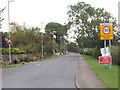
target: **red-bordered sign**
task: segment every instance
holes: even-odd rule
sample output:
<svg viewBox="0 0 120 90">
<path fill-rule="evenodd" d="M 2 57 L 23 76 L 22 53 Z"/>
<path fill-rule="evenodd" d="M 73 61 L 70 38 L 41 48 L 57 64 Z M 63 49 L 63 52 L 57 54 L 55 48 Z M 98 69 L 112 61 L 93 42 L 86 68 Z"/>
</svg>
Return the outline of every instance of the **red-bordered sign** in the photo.
<svg viewBox="0 0 120 90">
<path fill-rule="evenodd" d="M 112 64 L 112 60 L 111 56 L 102 56 L 104 57 L 99 57 L 99 64 Z"/>
<path fill-rule="evenodd" d="M 104 27 L 103 28 L 103 33 L 105 34 L 109 34 L 111 30 L 110 31 L 110 27 L 106 26 Z"/>
<path fill-rule="evenodd" d="M 12 44 L 12 42 L 10 38 L 8 38 L 6 42 L 8 44 Z"/>
</svg>

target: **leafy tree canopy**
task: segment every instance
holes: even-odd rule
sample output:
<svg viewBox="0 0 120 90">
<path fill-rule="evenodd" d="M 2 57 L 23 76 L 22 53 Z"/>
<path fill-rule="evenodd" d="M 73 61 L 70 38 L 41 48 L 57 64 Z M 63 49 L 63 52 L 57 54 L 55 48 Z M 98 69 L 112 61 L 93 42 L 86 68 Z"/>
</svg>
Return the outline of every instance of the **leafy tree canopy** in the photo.
<svg viewBox="0 0 120 90">
<path fill-rule="evenodd" d="M 67 35 L 67 26 L 66 25 L 62 25 L 58 23 L 54 22 L 51 22 L 47 24 L 45 28 L 45 30 L 46 34 L 50 35 L 52 37 L 54 34 L 56 38 L 57 39 L 55 39 L 58 44 L 60 45 L 60 37 L 64 37 L 62 36 Z"/>
<path fill-rule="evenodd" d="M 99 29 L 100 23 L 113 23 L 114 28 L 116 25 L 116 19 L 109 13 L 104 9 L 102 8 L 97 8 L 93 7 L 89 4 L 87 4 L 84 2 L 78 2 L 78 3 L 74 5 L 70 5 L 69 8 L 67 15 L 68 13 L 68 17 L 69 23 L 67 24 L 71 27 L 76 27 L 77 32 L 78 34 L 76 42 L 77 42 L 80 47 L 93 47 L 100 46 L 102 42 L 102 41 L 99 40 Z M 116 29 L 114 29 L 114 34 L 116 31 Z"/>
<path fill-rule="evenodd" d="M 2 14 L 5 9 L 5 8 L 1 10 L 0 11 L 0 29 L 2 26 L 1 22 L 5 19 L 1 17 Z"/>
<path fill-rule="evenodd" d="M 78 45 L 75 45 L 77 44 L 72 42 L 67 45 L 69 53 L 70 52 L 79 52 L 79 49 Z"/>
</svg>

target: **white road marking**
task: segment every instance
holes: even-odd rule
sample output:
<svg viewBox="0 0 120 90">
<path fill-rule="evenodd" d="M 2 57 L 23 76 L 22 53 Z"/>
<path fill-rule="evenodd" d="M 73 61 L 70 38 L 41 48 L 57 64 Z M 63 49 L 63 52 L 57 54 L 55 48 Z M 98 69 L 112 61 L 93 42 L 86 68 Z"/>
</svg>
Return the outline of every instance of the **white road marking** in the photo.
<svg viewBox="0 0 120 90">
<path fill-rule="evenodd" d="M 41 64 L 37 64 L 35 65 L 39 65 Z"/>
</svg>

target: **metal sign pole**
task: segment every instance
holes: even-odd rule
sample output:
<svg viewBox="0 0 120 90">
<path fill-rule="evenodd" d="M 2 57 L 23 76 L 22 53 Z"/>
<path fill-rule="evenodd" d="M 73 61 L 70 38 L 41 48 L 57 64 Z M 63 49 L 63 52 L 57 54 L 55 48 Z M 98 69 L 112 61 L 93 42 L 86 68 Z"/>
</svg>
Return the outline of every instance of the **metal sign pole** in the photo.
<svg viewBox="0 0 120 90">
<path fill-rule="evenodd" d="M 42 59 L 44 58 L 43 53 L 43 33 L 41 33 L 41 47 Z"/>
<path fill-rule="evenodd" d="M 109 45 L 110 55 L 111 57 L 111 40 L 109 40 Z M 112 67 L 112 62 L 110 65 L 110 70 Z"/>
<path fill-rule="evenodd" d="M 41 50 L 42 56 L 41 57 L 43 60 L 44 56 L 44 52 L 43 39 L 43 34 L 42 29 L 43 31 L 42 24 L 45 22 L 41 22 Z"/>
<path fill-rule="evenodd" d="M 8 33 L 9 37 L 10 39 L 10 20 L 9 9 L 9 5 L 10 1 L 8 1 L 8 25 L 9 35 Z M 9 42 L 9 64 L 12 64 L 11 55 L 11 46 Z"/>
<path fill-rule="evenodd" d="M 53 36 L 53 55 L 55 55 L 55 51 L 54 40 L 54 34 Z"/>
<path fill-rule="evenodd" d="M 104 45 L 105 55 L 106 57 L 106 40 L 104 40 Z M 104 67 L 107 68 L 107 66 L 108 65 L 104 64 Z"/>
</svg>

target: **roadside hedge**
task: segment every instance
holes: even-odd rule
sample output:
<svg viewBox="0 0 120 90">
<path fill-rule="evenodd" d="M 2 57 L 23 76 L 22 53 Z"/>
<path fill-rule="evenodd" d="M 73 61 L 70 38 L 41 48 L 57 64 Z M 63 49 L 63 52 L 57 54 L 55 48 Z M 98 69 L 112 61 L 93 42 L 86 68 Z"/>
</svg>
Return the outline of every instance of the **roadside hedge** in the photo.
<svg viewBox="0 0 120 90">
<path fill-rule="evenodd" d="M 120 60 L 118 58 L 118 46 L 112 46 L 111 54 L 112 56 L 112 61 L 114 65 L 120 65 Z"/>
<path fill-rule="evenodd" d="M 18 48 L 12 48 L 11 51 L 12 54 L 25 54 L 26 52 L 27 51 L 21 50 Z M 8 54 L 9 52 L 9 48 L 2 48 L 2 54 Z"/>
<path fill-rule="evenodd" d="M 27 56 L 25 57 L 24 58 L 24 62 L 28 62 L 37 60 L 37 57 L 31 57 Z"/>
<path fill-rule="evenodd" d="M 101 56 L 100 49 L 96 47 L 96 49 L 95 47 L 92 51 L 92 56 L 97 59 L 98 59 L 99 56 Z"/>
<path fill-rule="evenodd" d="M 100 55 L 100 49 L 96 47 L 97 48 L 84 48 L 80 49 L 80 54 L 84 54 L 87 55 L 95 57 L 93 58 L 98 58 Z"/>
<path fill-rule="evenodd" d="M 98 57 L 101 56 L 100 49 L 96 47 L 97 48 L 81 48 L 80 50 L 80 54 L 88 55 L 93 57 L 97 59 L 98 61 Z M 120 60 L 117 58 L 120 57 L 119 55 L 118 57 L 118 46 L 112 46 L 111 52 L 112 60 L 113 64 L 116 65 L 120 65 Z"/>
</svg>

